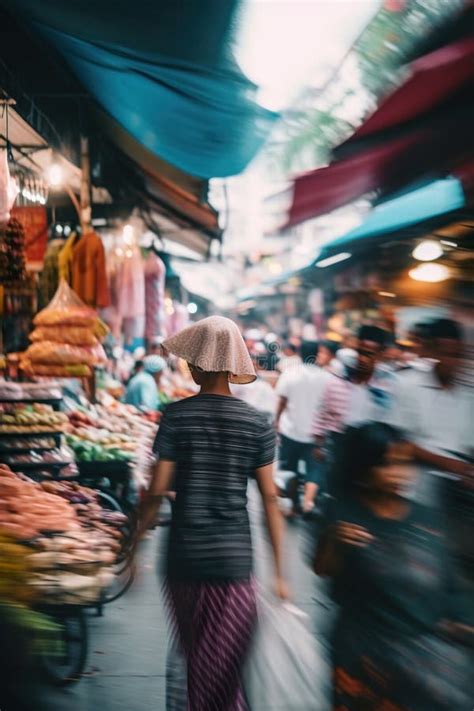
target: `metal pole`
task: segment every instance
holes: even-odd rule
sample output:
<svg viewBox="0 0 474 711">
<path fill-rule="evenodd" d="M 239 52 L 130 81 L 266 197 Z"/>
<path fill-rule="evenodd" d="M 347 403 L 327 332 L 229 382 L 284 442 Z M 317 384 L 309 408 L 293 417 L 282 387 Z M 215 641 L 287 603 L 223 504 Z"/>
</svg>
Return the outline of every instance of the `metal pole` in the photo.
<svg viewBox="0 0 474 711">
<path fill-rule="evenodd" d="M 90 168 L 89 139 L 85 136 L 81 136 L 81 188 L 80 192 L 81 224 L 83 234 L 91 229 L 91 191 Z"/>
</svg>

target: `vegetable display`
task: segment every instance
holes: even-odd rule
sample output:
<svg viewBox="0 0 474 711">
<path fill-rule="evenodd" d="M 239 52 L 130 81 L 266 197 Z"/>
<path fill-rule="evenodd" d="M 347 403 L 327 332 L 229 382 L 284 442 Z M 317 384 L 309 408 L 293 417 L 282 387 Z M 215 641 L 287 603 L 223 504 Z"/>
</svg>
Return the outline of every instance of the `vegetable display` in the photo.
<svg viewBox="0 0 474 711">
<path fill-rule="evenodd" d="M 15 474 L 3 463 L 0 467 L 0 568 L 6 575 L 2 582 L 3 588 L 8 587 L 10 599 L 21 579 L 22 584 L 17 596 L 23 602 L 28 599 L 45 600 L 48 604 L 57 603 L 91 604 L 98 600 L 103 589 L 112 583 L 114 576 L 113 567 L 121 550 L 122 528 L 127 519 L 122 513 L 106 511 L 99 504 L 97 492 L 72 482 L 46 481 L 38 484 L 22 474 Z M 27 591 L 24 584 L 25 570 L 28 570 Z M 24 554 L 26 550 L 22 545 L 27 547 L 28 553 L 15 558 L 19 551 Z"/>
<path fill-rule="evenodd" d="M 0 434 L 26 434 L 30 433 L 35 434 L 62 431 L 68 422 L 67 416 L 63 413 L 55 412 L 51 406 L 34 403 L 30 404 L 15 404 L 7 405 L 5 404 L 0 407 Z"/>
<path fill-rule="evenodd" d="M 102 403 L 87 408 L 75 406 L 68 411 L 68 415 L 70 426 L 67 438 L 68 444 L 74 452 L 77 462 L 90 462 L 135 461 L 139 450 L 144 440 L 151 440 L 155 434 L 156 426 L 148 421 L 136 408 L 122 404 L 104 395 Z"/>
</svg>

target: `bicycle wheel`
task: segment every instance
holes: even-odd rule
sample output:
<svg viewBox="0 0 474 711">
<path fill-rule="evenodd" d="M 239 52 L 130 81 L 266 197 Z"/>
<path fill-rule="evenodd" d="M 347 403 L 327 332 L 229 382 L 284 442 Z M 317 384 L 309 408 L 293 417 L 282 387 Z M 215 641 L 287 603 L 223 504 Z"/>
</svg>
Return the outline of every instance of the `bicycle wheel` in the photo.
<svg viewBox="0 0 474 711">
<path fill-rule="evenodd" d="M 47 614 L 51 617 L 60 629 L 60 647 L 58 654 L 44 655 L 42 659 L 42 665 L 46 676 L 50 682 L 57 686 L 63 686 L 77 681 L 84 671 L 88 655 L 88 627 L 85 613 L 81 608 L 55 611 L 48 610 Z"/>
<path fill-rule="evenodd" d="M 114 577 L 114 581 L 103 593 L 101 599 L 101 604 L 107 604 L 117 600 L 127 592 L 133 584 L 135 576 L 135 569 L 133 564 L 129 559 L 116 566 Z"/>
<path fill-rule="evenodd" d="M 123 508 L 115 496 L 108 492 L 101 490 L 97 490 L 97 493 L 100 505 L 105 509 L 110 511 L 114 511 L 124 513 Z"/>
</svg>

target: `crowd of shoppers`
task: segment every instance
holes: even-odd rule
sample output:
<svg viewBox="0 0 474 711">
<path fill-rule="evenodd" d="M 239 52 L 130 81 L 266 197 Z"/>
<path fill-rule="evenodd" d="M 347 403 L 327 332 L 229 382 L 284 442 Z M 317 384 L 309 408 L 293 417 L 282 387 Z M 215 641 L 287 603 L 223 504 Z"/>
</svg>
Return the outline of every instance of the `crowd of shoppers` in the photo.
<svg viewBox="0 0 474 711">
<path fill-rule="evenodd" d="M 458 323 L 445 318 L 417 327 L 413 350 L 401 349 L 382 328 L 364 324 L 348 349 L 333 341 L 287 346 L 275 391 L 262 372 L 262 358 L 253 339 L 251 358 L 237 326 L 227 319 L 213 316 L 194 325 L 163 344 L 169 353 L 186 360 L 200 394 L 169 406 L 164 415 L 155 445 L 158 461 L 142 511 L 141 530 L 145 531 L 154 519 L 162 497 L 171 489 L 176 492 L 168 548 L 166 594 L 175 634 L 187 664 L 188 710 L 224 709 L 242 711 L 247 708 L 240 678 L 256 619 L 255 593 L 247 499 L 248 480 L 257 480 L 274 557 L 275 595 L 284 600 L 290 595 L 281 560 L 282 523 L 277 493 L 292 497 L 292 516 L 316 514 L 321 520 L 314 546 L 314 571 L 332 581 L 332 595 L 338 611 L 332 639 L 333 709 L 340 711 L 467 711 L 472 707 L 470 676 L 474 628 L 472 594 L 474 584 L 472 546 L 465 534 L 472 521 L 471 508 L 464 506 L 464 520 L 449 508 L 453 493 L 472 502 L 473 479 L 472 452 L 473 391 L 458 381 L 463 358 L 463 337 Z M 289 475 L 290 486 L 275 488 L 274 459 L 280 474 Z M 208 671 L 211 658 L 217 660 L 211 676 Z"/>
</svg>

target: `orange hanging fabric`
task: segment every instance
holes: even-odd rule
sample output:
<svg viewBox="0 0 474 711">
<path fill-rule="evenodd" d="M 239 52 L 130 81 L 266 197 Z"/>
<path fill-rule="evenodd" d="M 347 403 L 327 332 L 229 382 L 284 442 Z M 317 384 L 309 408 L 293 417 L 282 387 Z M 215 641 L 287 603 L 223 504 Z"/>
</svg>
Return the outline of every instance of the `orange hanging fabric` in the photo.
<svg viewBox="0 0 474 711">
<path fill-rule="evenodd" d="M 101 238 L 94 232 L 89 232 L 84 235 L 73 248 L 72 269 L 72 288 L 86 304 L 95 308 L 106 308 L 110 302 L 109 292 L 106 272 L 105 253 Z"/>
</svg>

